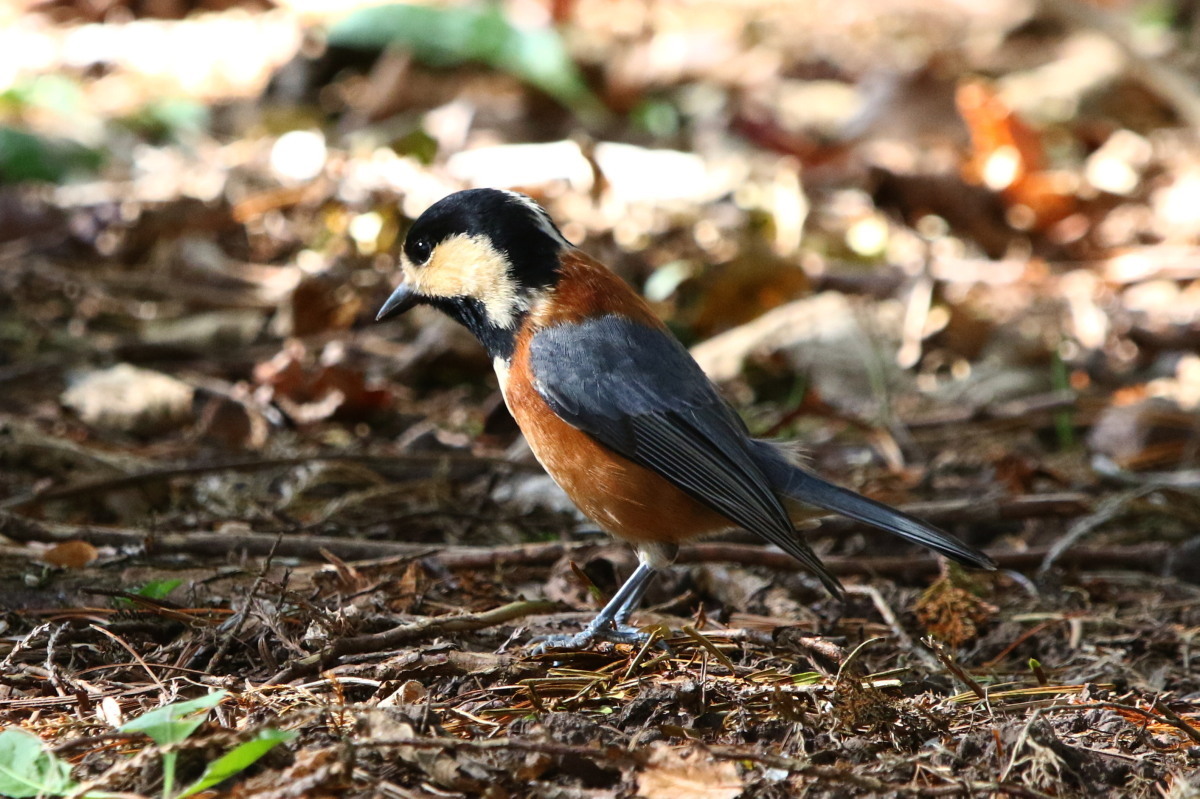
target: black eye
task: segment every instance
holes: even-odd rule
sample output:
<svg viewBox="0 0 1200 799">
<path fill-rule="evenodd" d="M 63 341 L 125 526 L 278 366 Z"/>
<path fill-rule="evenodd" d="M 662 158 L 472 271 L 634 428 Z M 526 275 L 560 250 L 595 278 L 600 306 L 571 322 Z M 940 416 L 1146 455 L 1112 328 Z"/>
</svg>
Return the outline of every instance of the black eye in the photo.
<svg viewBox="0 0 1200 799">
<path fill-rule="evenodd" d="M 407 247 L 407 255 L 414 265 L 419 265 L 425 263 L 428 259 L 431 253 L 431 247 L 428 241 L 419 237 L 418 239 L 408 242 Z"/>
</svg>

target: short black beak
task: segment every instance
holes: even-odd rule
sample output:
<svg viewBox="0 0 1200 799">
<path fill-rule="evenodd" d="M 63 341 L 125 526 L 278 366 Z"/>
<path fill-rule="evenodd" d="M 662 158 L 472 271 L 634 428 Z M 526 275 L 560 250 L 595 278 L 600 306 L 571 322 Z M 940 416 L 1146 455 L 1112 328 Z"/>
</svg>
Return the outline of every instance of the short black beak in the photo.
<svg viewBox="0 0 1200 799">
<path fill-rule="evenodd" d="M 405 283 L 401 283 L 388 298 L 377 314 L 376 321 L 381 321 L 385 319 L 400 315 L 417 305 L 420 299 L 419 295 Z"/>
</svg>

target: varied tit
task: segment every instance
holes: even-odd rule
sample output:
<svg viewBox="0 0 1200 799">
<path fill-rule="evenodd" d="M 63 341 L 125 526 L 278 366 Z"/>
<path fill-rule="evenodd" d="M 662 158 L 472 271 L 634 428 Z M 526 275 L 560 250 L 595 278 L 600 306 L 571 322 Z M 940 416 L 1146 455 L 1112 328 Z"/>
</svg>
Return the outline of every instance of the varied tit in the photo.
<svg viewBox="0 0 1200 799">
<path fill-rule="evenodd" d="M 836 512 L 920 544 L 960 562 L 989 570 L 996 567 L 987 555 L 916 518 L 824 480 L 792 464 L 777 445 L 755 439 L 686 350 L 640 296 L 610 270 L 569 243 L 543 208 L 526 195 L 491 189 L 455 192 L 427 209 L 408 231 L 401 258 L 404 279 L 377 314 L 380 321 L 422 304 L 433 306 L 469 328 L 492 358 L 504 399 L 538 460 L 571 500 L 604 530 L 637 546 L 640 565 L 590 624 L 576 636 L 553 636 L 545 645 L 554 648 L 584 647 L 596 640 L 638 642 L 645 636 L 626 624 L 656 572 L 670 563 L 679 543 L 737 528 L 753 532 L 796 558 L 838 597 L 843 589 L 797 531 L 786 506 L 795 501 Z"/>
</svg>

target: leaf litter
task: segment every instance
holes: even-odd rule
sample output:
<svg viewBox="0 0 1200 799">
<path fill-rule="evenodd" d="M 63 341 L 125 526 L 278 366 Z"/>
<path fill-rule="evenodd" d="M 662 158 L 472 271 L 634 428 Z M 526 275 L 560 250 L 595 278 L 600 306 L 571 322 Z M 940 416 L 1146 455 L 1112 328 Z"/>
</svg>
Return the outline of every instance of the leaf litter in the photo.
<svg viewBox="0 0 1200 799">
<path fill-rule="evenodd" d="M 18 130 L 44 183 L 0 165 L 0 584 L 0 715 L 6 744 L 36 781 L 6 790 L 163 792 L 166 757 L 180 791 L 243 796 L 725 797 L 882 795 L 1191 796 L 1200 786 L 1200 694 L 1194 650 L 1200 615 L 1197 479 L 1197 163 L 1186 17 L 1143 17 L 1095 4 L 812 3 L 806 14 L 771 4 L 570 2 L 395 11 L 412 28 L 381 53 L 370 14 L 341 25 L 282 2 L 273 7 L 114 2 L 100 19 L 94 5 L 61 0 L 22 7 L 3 36 L 11 63 L 0 123 Z M 395 248 L 409 222 L 442 193 L 476 182 L 526 189 L 547 205 L 569 235 L 644 290 L 760 434 L 802 439 L 808 462 L 841 482 L 924 515 L 995 552 L 1005 572 L 968 575 L 834 519 L 807 525 L 814 545 L 852 592 L 836 604 L 785 557 L 737 535 L 686 547 L 637 615 L 652 643 L 533 656 L 532 637 L 577 629 L 631 568 L 629 552 L 592 531 L 547 486 L 498 401 L 486 360 L 462 333 L 429 316 L 375 328 L 369 318 L 392 286 Z M 192 700 L 212 709 L 179 741 L 143 737 L 138 722 Z M 457 52 L 454 25 L 473 33 Z"/>
</svg>

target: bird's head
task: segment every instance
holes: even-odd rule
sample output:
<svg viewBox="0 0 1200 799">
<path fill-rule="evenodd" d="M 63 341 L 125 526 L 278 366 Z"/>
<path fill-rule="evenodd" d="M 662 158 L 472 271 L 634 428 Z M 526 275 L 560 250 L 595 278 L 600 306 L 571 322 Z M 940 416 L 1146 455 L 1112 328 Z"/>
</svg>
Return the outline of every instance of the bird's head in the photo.
<svg viewBox="0 0 1200 799">
<path fill-rule="evenodd" d="M 416 221 L 407 234 L 400 260 L 404 279 L 380 309 L 377 320 L 394 317 L 420 304 L 432 305 L 466 326 L 494 356 L 509 354 L 520 321 L 530 309 L 536 297 L 554 284 L 562 251 L 571 247 L 543 208 L 526 195 L 494 189 L 474 189 L 454 193 L 431 206 Z"/>
</svg>

